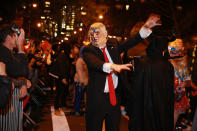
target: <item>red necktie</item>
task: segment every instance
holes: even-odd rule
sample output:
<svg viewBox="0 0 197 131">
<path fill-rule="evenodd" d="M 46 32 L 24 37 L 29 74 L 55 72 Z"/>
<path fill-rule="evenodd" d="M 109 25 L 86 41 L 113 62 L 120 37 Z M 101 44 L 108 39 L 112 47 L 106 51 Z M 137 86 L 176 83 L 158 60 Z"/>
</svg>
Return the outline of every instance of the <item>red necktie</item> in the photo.
<svg viewBox="0 0 197 131">
<path fill-rule="evenodd" d="M 111 105 L 114 106 L 116 105 L 116 96 L 115 92 L 114 87 L 112 76 L 111 72 L 110 74 L 107 75 L 108 85 L 109 89 L 109 93 L 110 101 Z M 109 62 L 109 60 L 107 56 L 105 51 L 105 47 L 100 49 L 103 51 L 103 54 L 106 62 Z"/>
</svg>

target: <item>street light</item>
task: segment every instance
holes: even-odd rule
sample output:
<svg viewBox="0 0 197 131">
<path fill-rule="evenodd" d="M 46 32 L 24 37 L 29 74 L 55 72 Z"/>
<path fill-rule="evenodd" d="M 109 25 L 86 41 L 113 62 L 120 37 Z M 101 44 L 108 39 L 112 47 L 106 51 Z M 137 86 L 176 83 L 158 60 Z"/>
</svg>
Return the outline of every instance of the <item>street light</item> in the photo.
<svg viewBox="0 0 197 131">
<path fill-rule="evenodd" d="M 38 6 L 36 5 L 38 4 L 34 3 L 32 4 L 33 8 L 36 8 Z"/>
<path fill-rule="evenodd" d="M 77 34 L 77 31 L 72 32 L 75 34 Z"/>
<path fill-rule="evenodd" d="M 41 23 L 39 21 L 37 24 L 38 29 L 39 28 L 41 27 Z"/>
<path fill-rule="evenodd" d="M 80 27 L 79 30 L 80 31 L 84 30 Z"/>
<path fill-rule="evenodd" d="M 99 19 L 103 19 L 103 15 L 99 15 Z"/>
</svg>

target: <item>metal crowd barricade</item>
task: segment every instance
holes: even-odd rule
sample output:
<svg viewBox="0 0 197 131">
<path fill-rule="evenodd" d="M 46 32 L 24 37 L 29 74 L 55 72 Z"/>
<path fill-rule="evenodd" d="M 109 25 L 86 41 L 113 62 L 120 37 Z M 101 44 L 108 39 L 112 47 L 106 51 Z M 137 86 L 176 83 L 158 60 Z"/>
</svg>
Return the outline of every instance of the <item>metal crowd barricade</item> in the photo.
<svg viewBox="0 0 197 131">
<path fill-rule="evenodd" d="M 21 89 L 15 88 L 11 99 L 8 105 L 4 108 L 0 110 L 0 131 L 22 131 L 23 129 L 22 118 L 23 120 L 23 102 L 19 100 L 19 96 L 20 90 Z"/>
</svg>

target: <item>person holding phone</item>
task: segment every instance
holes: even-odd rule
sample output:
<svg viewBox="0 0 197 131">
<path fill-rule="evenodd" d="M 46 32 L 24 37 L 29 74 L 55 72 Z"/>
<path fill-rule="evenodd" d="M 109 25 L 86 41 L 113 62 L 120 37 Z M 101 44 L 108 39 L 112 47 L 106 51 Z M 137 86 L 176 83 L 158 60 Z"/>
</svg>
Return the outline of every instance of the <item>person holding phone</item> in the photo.
<svg viewBox="0 0 197 131">
<path fill-rule="evenodd" d="M 8 77 L 12 79 L 17 79 L 21 77 L 27 78 L 29 70 L 28 65 L 28 60 L 26 57 L 24 50 L 25 33 L 23 29 L 14 24 L 10 25 L 4 24 L 0 26 L 0 60 L 5 66 L 5 70 Z M 4 130 L 17 131 L 22 131 L 22 103 L 21 99 L 25 97 L 27 94 L 27 87 L 31 86 L 30 81 L 27 80 L 25 84 L 25 85 L 14 88 L 13 94 L 8 105 L 0 111 L 0 129 Z M 15 120 L 14 122 L 10 120 Z M 10 125 L 14 125 L 12 126 L 10 128 Z M 2 113 L 5 112 L 7 113 Z"/>
</svg>

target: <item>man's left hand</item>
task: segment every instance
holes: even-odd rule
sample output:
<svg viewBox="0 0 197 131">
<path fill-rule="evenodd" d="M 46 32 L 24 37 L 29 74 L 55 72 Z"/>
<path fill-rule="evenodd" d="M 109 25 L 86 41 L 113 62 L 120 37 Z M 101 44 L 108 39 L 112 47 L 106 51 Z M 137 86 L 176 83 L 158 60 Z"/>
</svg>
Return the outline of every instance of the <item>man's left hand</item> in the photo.
<svg viewBox="0 0 197 131">
<path fill-rule="evenodd" d="M 151 29 L 152 28 L 156 26 L 158 26 L 162 25 L 160 18 L 160 16 L 156 14 L 151 14 L 144 25 L 144 27 Z"/>
</svg>

